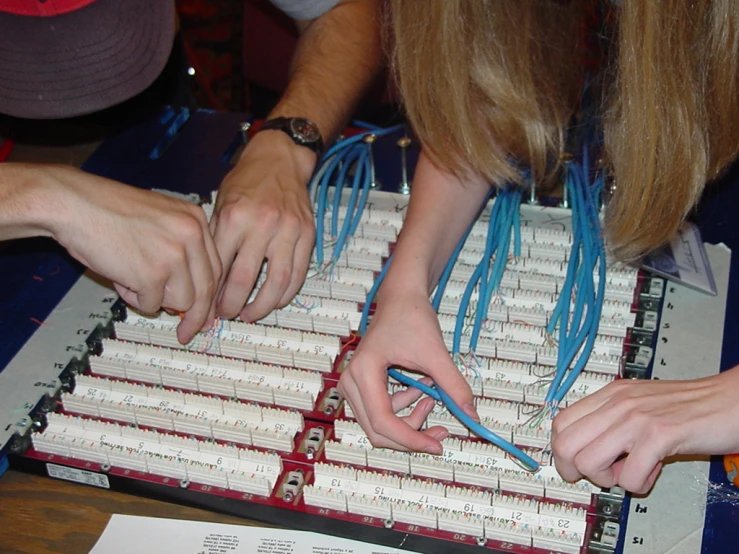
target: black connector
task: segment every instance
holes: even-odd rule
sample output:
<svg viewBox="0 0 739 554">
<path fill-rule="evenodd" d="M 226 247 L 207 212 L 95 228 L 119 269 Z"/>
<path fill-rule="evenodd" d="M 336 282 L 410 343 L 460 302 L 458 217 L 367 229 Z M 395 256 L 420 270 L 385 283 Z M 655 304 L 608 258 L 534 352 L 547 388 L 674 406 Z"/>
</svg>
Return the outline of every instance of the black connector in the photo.
<svg viewBox="0 0 739 554">
<path fill-rule="evenodd" d="M 113 316 L 113 321 L 117 321 L 119 322 L 124 321 L 127 317 L 127 305 L 123 299 L 119 298 L 111 307 L 111 312 Z"/>
</svg>

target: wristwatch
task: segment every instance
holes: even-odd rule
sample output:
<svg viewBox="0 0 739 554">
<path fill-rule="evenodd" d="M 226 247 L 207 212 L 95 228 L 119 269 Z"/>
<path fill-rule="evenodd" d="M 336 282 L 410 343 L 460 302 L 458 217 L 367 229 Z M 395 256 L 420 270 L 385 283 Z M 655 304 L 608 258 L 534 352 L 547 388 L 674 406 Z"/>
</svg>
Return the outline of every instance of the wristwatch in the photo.
<svg viewBox="0 0 739 554">
<path fill-rule="evenodd" d="M 299 117 L 278 117 L 265 121 L 260 130 L 280 130 L 287 134 L 297 145 L 305 146 L 313 151 L 320 158 L 324 150 L 324 143 L 317 125 L 308 119 Z"/>
</svg>

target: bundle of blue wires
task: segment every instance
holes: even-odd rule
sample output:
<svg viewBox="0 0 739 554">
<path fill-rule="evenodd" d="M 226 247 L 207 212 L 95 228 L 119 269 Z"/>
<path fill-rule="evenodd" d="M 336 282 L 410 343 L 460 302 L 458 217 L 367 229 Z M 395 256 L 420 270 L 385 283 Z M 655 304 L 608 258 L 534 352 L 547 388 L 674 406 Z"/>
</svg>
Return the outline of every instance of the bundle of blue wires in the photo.
<svg viewBox="0 0 739 554">
<path fill-rule="evenodd" d="M 356 231 L 360 223 L 374 178 L 374 168 L 372 158 L 372 143 L 375 138 L 393 133 L 403 129 L 402 125 L 385 128 L 380 128 L 359 122 L 354 123 L 369 128 L 368 130 L 338 142 L 325 153 L 310 183 L 311 198 L 316 208 L 316 262 L 319 267 L 324 265 L 324 242 L 326 219 L 329 202 L 329 186 L 333 185 L 333 200 L 331 208 L 330 234 L 335 241 L 328 265 L 333 266 L 338 261 L 348 240 Z M 345 218 L 339 229 L 339 213 L 343 189 L 351 181 L 351 189 Z"/>
<path fill-rule="evenodd" d="M 558 357 L 555 371 L 545 399 L 547 408 L 554 411 L 567 394 L 589 359 L 599 328 L 606 281 L 606 257 L 596 198 L 598 198 L 603 184 L 603 176 L 599 176 L 591 184 L 588 151 L 586 146 L 583 151 L 581 165 L 574 162 L 567 162 L 565 185 L 572 201 L 573 225 L 573 243 L 564 285 L 546 331 L 552 335 L 558 329 Z"/>
<path fill-rule="evenodd" d="M 499 287 L 509 250 L 511 228 L 516 227 L 516 234 L 520 237 L 519 211 L 523 190 L 510 187 L 500 194 L 491 211 L 489 227 L 493 228 L 488 234 L 486 251 L 497 252 L 496 262 L 503 258 L 503 262 L 489 268 L 490 257 L 481 261 L 472 277 L 470 282 L 484 280 L 485 286 L 481 284 L 479 295 L 483 296 L 486 287 L 490 287 L 490 294 Z M 528 471 L 537 471 L 540 466 L 535 460 L 517 447 L 499 436 L 466 414 L 460 407 L 442 388 L 435 384 L 429 386 L 394 369 L 388 369 L 388 375 L 400 383 L 417 389 L 444 405 L 462 424 L 477 436 L 497 446 L 521 462 Z M 450 257 L 440 279 L 432 304 L 437 310 L 453 267 L 472 228 L 471 224 Z M 387 261 L 368 294 L 363 310 L 360 326 L 360 334 L 364 335 L 368 322 L 370 308 L 392 261 L 392 255 Z M 474 285 L 467 287 L 464 296 L 468 307 Z M 460 336 L 462 332 L 460 321 L 465 319 L 467 306 L 457 320 Z M 506 236 L 501 240 L 496 239 L 499 230 Z M 515 246 L 520 254 L 520 238 L 517 238 Z M 479 301 L 478 310 L 482 309 Z M 455 345 L 457 340 L 455 330 Z"/>
</svg>

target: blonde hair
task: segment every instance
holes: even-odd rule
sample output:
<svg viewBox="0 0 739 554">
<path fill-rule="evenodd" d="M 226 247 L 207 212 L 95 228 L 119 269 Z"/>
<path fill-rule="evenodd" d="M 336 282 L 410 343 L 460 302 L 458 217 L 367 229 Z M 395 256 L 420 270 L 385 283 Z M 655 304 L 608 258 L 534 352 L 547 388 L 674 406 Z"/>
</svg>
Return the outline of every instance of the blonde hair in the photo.
<svg viewBox="0 0 739 554">
<path fill-rule="evenodd" d="M 517 164 L 529 165 L 537 181 L 552 180 L 564 152 L 567 128 L 583 82 L 582 54 L 577 50 L 583 39 L 582 23 L 586 0 L 392 0 L 393 68 L 409 120 L 433 161 L 462 175 L 471 169 L 497 183 L 518 179 Z M 626 0 L 616 10 L 617 40 L 608 68 L 609 82 L 600 112 L 604 120 L 605 156 L 615 179 L 615 189 L 606 211 L 606 229 L 610 247 L 620 259 L 633 260 L 668 241 L 697 200 L 706 182 L 717 177 L 739 151 L 739 5 L 735 0 Z"/>
</svg>

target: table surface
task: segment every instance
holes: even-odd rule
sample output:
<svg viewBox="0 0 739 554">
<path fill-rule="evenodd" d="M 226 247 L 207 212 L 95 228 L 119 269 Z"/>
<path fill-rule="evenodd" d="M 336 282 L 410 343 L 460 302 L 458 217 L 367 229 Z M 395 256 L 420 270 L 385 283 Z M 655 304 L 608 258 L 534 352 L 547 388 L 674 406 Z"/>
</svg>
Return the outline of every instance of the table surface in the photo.
<svg viewBox="0 0 739 554">
<path fill-rule="evenodd" d="M 120 514 L 181 519 L 243 525 L 263 525 L 252 521 L 207 511 L 131 495 L 23 473 L 14 470 L 10 470 L 0 478 L 0 553 L 5 554 L 86 554 L 95 544 L 102 533 L 112 514 Z"/>
</svg>

